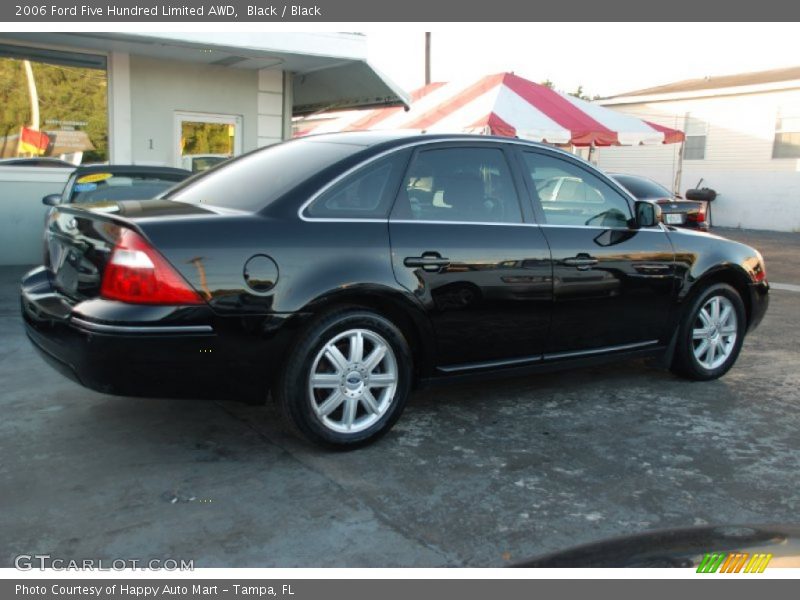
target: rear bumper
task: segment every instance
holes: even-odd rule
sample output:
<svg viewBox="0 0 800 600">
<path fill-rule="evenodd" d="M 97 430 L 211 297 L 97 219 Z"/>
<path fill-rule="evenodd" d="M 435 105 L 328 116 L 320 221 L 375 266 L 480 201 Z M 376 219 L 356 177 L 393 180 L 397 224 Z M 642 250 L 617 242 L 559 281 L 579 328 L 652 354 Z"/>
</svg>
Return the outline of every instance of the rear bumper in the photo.
<svg viewBox="0 0 800 600">
<path fill-rule="evenodd" d="M 114 307 L 99 300 L 75 305 L 54 290 L 44 269 L 38 269 L 26 274 L 21 286 L 21 309 L 28 337 L 42 357 L 59 372 L 88 388 L 109 394 L 157 397 L 196 397 L 252 400 L 266 397 L 266 388 L 278 362 L 282 323 L 273 323 L 272 335 L 254 335 L 246 330 L 264 332 L 263 322 L 258 326 L 215 316 L 209 308 L 194 309 L 192 314 L 179 319 L 176 312 L 159 307 L 142 307 L 141 315 L 150 316 L 161 314 L 162 318 L 136 322 L 108 320 Z M 130 317 L 130 307 L 114 302 L 120 314 Z M 275 321 L 275 316 L 260 320 Z"/>
</svg>

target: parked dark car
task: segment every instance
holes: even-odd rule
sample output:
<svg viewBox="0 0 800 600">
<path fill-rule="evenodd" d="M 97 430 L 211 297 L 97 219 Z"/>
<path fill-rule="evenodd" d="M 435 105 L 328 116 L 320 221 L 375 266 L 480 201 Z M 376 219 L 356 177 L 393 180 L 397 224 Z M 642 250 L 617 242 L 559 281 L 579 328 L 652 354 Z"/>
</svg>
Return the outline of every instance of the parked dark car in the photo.
<svg viewBox="0 0 800 600">
<path fill-rule="evenodd" d="M 193 174 L 183 169 L 166 167 L 125 165 L 89 165 L 76 168 L 67 181 L 61 194 L 49 194 L 42 199 L 43 203 L 49 206 L 72 203 L 79 203 L 83 204 L 95 202 L 154 198 Z"/>
<path fill-rule="evenodd" d="M 666 225 L 696 229 L 702 231 L 708 231 L 707 210 L 707 202 L 687 200 L 678 195 L 674 194 L 662 185 L 646 177 L 628 174 L 610 173 L 610 176 L 623 186 L 637 199 L 655 202 L 661 207 L 663 221 Z"/>
<path fill-rule="evenodd" d="M 253 152 L 184 182 L 156 201 L 59 205 L 48 220 L 45 264 L 27 274 L 22 283 L 22 308 L 29 336 L 42 355 L 64 373 L 88 387 L 109 393 L 163 396 L 221 389 L 230 398 L 240 397 L 239 385 L 248 384 L 266 398 L 267 388 L 295 429 L 314 442 L 346 447 L 364 443 L 387 431 L 401 414 L 410 391 L 419 383 L 498 372 L 517 373 L 636 356 L 657 356 L 678 374 L 697 380 L 716 379 L 732 368 L 746 333 L 760 323 L 769 302 L 763 259 L 755 249 L 723 238 L 662 226 L 655 203 L 637 201 L 606 175 L 571 154 L 542 145 L 499 137 L 349 133 L 306 137 Z M 563 175 L 579 179 L 585 189 L 568 200 L 542 203 L 536 191 L 542 181 Z"/>
<path fill-rule="evenodd" d="M 21 167 L 38 167 L 71 168 L 75 168 L 77 166 L 67 161 L 56 158 L 48 157 L 20 157 L 18 158 L 14 158 L 0 159 L 0 167 L 4 166 Z"/>
</svg>

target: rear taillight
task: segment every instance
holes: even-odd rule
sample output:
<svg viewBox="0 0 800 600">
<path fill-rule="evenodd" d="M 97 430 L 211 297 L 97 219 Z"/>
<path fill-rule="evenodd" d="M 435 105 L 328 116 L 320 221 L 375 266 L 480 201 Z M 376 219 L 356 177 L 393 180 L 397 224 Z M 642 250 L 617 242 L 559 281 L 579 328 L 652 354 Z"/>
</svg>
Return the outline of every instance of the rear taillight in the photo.
<svg viewBox="0 0 800 600">
<path fill-rule="evenodd" d="M 101 288 L 101 296 L 108 299 L 137 304 L 158 304 L 162 305 L 195 304 L 203 304 L 203 299 L 161 255 L 141 236 L 132 230 L 122 228 L 104 273 Z"/>
<path fill-rule="evenodd" d="M 706 219 L 706 214 L 705 207 L 703 207 L 698 210 L 687 213 L 687 221 L 697 223 L 704 223 Z"/>
</svg>

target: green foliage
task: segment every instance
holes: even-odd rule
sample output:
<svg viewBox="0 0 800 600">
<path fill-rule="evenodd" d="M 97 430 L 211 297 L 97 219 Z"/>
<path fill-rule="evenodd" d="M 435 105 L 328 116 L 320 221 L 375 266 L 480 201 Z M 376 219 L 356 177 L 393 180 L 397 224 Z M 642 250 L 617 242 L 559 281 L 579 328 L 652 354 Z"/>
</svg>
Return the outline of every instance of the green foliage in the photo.
<svg viewBox="0 0 800 600">
<path fill-rule="evenodd" d="M 59 125 L 47 126 L 47 120 L 74 121 L 85 121 L 87 125 L 75 127 L 87 133 L 96 150 L 84 153 L 84 162 L 106 161 L 108 153 L 107 79 L 105 72 L 94 69 L 53 65 L 41 63 L 31 63 L 39 98 L 40 120 L 40 130 L 59 129 Z M 18 133 L 21 126 L 30 124 L 31 110 L 27 88 L 27 82 L 22 61 L 8 58 L 0 58 L 0 138 Z"/>
<path fill-rule="evenodd" d="M 210 154 L 233 154 L 232 141 L 230 136 L 229 125 L 225 124 L 194 122 L 184 122 L 182 128 L 183 155 Z"/>
</svg>

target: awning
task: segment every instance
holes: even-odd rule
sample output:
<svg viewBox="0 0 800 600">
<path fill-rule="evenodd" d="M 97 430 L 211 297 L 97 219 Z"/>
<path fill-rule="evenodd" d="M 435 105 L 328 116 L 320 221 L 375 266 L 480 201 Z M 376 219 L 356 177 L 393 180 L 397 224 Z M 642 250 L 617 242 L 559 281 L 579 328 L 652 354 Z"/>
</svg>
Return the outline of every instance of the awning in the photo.
<svg viewBox="0 0 800 600">
<path fill-rule="evenodd" d="M 683 132 L 657 125 L 551 89 L 509 73 L 501 73 L 466 82 L 434 83 L 414 92 L 410 110 L 394 109 L 380 109 L 343 114 L 333 119 L 321 120 L 316 125 L 311 119 L 297 124 L 297 134 L 374 129 L 403 129 L 434 133 L 478 133 L 520 138 L 560 145 L 595 146 L 654 144 L 681 142 L 684 138 Z"/>
<path fill-rule="evenodd" d="M 86 62 L 92 55 L 64 52 L 38 48 L 39 44 L 78 48 L 103 54 L 114 51 L 160 59 L 253 71 L 267 69 L 292 73 L 293 82 L 293 114 L 302 115 L 324 110 L 352 109 L 409 104 L 408 95 L 367 61 L 366 37 L 356 33 L 308 32 L 304 33 L 258 32 L 151 32 L 144 33 L 98 32 L 43 33 L 38 32 L 10 32 L 0 35 L 0 55 L 66 64 L 83 56 Z M 100 62 L 91 66 L 105 67 L 105 58 L 99 55 Z M 28 45 L 22 46 L 3 44 L 4 40 Z"/>
</svg>

